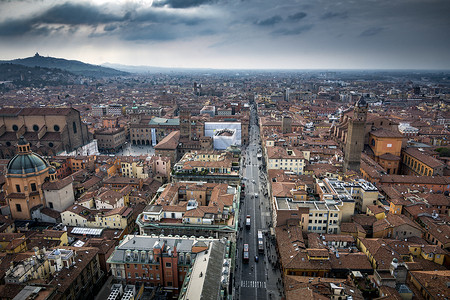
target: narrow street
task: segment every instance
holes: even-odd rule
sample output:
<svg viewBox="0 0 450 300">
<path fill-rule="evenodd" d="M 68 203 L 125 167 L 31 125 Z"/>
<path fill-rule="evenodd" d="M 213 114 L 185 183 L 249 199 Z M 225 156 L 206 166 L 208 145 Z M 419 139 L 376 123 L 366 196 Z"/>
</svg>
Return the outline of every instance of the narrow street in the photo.
<svg viewBox="0 0 450 300">
<path fill-rule="evenodd" d="M 245 198 L 241 200 L 241 207 L 239 223 L 239 229 L 237 241 L 235 289 L 235 293 L 236 299 L 281 299 L 282 294 L 281 277 L 280 269 L 274 266 L 278 261 L 274 240 L 270 235 L 271 217 L 269 201 L 267 195 L 266 176 L 262 170 L 262 159 L 258 159 L 257 154 L 262 152 L 260 143 L 259 128 L 257 124 L 257 114 L 256 110 L 253 106 L 251 110 L 249 145 L 243 153 L 241 173 L 242 177 L 242 181 L 245 185 Z M 257 232 L 262 231 L 264 239 L 264 252 L 258 252 Z M 244 244 L 249 244 L 249 260 L 247 264 L 243 260 L 243 252 Z M 250 228 L 246 228 L 246 216 L 249 215 L 251 220 L 251 224 Z"/>
</svg>

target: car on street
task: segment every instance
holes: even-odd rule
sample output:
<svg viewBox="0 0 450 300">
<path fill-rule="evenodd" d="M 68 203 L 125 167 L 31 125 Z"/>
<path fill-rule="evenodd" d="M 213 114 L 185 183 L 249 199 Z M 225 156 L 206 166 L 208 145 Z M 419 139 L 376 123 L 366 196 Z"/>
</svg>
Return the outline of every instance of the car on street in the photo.
<svg viewBox="0 0 450 300">
<path fill-rule="evenodd" d="M 246 217 L 246 228 L 249 229 L 250 229 L 251 225 L 251 217 L 252 216 L 248 215 Z"/>
<path fill-rule="evenodd" d="M 255 258 L 255 262 L 258 262 L 259 261 L 259 257 L 257 256 L 255 256 L 254 260 Z"/>
</svg>

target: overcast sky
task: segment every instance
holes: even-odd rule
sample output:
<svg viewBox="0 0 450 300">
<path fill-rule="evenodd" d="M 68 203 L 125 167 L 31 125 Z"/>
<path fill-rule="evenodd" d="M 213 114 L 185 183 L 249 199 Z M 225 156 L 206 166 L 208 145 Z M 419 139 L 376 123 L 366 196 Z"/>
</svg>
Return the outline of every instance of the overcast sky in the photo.
<svg viewBox="0 0 450 300">
<path fill-rule="evenodd" d="M 28 57 L 39 51 L 40 55 L 80 60 L 88 63 L 101 64 L 106 62 L 133 65 L 176 67 L 315 69 L 393 69 L 450 69 L 450 0 L 205 0 L 97 0 L 93 1 L 75 0 L 0 0 L 0 60 Z"/>
</svg>

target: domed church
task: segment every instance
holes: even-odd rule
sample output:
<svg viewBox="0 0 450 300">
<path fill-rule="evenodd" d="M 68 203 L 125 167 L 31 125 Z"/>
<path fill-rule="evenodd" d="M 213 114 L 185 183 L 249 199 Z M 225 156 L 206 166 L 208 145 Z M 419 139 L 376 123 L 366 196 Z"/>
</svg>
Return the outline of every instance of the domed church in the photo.
<svg viewBox="0 0 450 300">
<path fill-rule="evenodd" d="M 46 160 L 39 155 L 34 153 L 30 149 L 30 145 L 22 136 L 17 143 L 18 152 L 9 162 L 7 166 L 6 177 L 6 197 L 11 213 L 13 219 L 24 220 L 32 220 L 31 214 L 32 210 L 45 205 L 45 198 L 41 186 L 49 176 L 50 165 Z"/>
</svg>

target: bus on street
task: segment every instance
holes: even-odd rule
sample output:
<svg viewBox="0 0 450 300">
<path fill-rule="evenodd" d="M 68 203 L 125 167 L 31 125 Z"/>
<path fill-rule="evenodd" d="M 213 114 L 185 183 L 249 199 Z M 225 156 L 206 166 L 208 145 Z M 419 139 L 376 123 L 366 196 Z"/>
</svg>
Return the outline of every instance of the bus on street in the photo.
<svg viewBox="0 0 450 300">
<path fill-rule="evenodd" d="M 243 261 L 244 263 L 248 263 L 249 261 L 249 246 L 248 244 L 244 244 L 243 255 Z"/>
<path fill-rule="evenodd" d="M 261 230 L 258 230 L 257 237 L 258 247 L 258 251 L 259 253 L 263 253 L 264 251 L 264 239 L 263 234 Z"/>
</svg>

